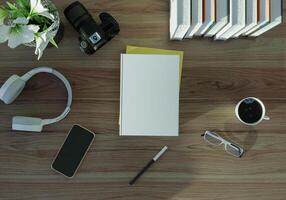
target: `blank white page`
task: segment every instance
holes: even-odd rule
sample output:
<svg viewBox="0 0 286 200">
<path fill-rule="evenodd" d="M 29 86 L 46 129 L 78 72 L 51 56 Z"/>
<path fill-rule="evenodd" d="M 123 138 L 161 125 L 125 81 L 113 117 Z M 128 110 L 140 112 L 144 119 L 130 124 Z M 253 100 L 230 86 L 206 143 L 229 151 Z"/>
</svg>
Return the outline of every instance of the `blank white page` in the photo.
<svg viewBox="0 0 286 200">
<path fill-rule="evenodd" d="M 175 55 L 152 55 L 130 54 L 121 54 L 121 61 L 120 108 L 120 135 L 135 136 L 178 136 L 179 118 L 179 56 Z"/>
</svg>

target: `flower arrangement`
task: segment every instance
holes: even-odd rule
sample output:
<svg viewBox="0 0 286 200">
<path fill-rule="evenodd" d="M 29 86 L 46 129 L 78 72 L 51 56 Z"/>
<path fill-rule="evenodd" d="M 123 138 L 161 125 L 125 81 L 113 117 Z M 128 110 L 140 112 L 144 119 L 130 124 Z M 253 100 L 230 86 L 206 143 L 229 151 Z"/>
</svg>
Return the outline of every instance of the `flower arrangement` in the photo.
<svg viewBox="0 0 286 200">
<path fill-rule="evenodd" d="M 57 45 L 54 39 L 57 33 L 59 24 L 58 13 L 56 9 L 48 8 L 48 6 L 44 6 L 42 0 L 16 0 L 15 3 L 6 2 L 5 5 L 0 6 L 0 43 L 8 42 L 8 46 L 11 48 L 15 48 L 20 45 L 23 44 L 30 46 L 35 46 L 35 54 L 38 55 L 38 61 L 43 54 L 43 52 L 48 45 L 50 43 L 57 47 Z"/>
</svg>

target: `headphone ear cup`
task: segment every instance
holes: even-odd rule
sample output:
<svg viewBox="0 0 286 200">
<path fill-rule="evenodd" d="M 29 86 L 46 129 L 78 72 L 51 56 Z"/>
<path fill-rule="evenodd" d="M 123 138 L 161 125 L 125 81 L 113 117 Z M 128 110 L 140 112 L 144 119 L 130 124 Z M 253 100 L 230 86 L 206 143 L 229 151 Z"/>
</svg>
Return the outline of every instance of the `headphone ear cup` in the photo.
<svg viewBox="0 0 286 200">
<path fill-rule="evenodd" d="M 42 131 L 43 127 L 43 120 L 40 118 L 27 117 L 21 116 L 15 116 L 17 117 L 13 117 L 12 124 L 12 130 L 23 131 L 40 132 Z"/>
<path fill-rule="evenodd" d="M 0 99 L 6 104 L 10 104 L 17 98 L 24 88 L 26 83 L 25 81 L 20 78 L 20 77 L 16 75 L 12 75 L 3 85 L 0 89 Z"/>
</svg>

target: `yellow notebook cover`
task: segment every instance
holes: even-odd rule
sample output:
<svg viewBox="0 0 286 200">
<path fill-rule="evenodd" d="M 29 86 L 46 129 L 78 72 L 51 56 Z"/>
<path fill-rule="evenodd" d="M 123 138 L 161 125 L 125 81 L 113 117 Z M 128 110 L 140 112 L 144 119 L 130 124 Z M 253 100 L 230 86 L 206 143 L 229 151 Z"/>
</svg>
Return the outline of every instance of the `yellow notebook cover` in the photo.
<svg viewBox="0 0 286 200">
<path fill-rule="evenodd" d="M 183 65 L 183 57 L 184 53 L 183 51 L 169 50 L 153 48 L 141 47 L 133 46 L 129 46 L 128 44 L 126 51 L 127 54 L 151 54 L 168 55 L 179 55 L 180 59 L 180 72 L 179 74 L 180 78 L 179 80 L 181 81 Z"/>
</svg>

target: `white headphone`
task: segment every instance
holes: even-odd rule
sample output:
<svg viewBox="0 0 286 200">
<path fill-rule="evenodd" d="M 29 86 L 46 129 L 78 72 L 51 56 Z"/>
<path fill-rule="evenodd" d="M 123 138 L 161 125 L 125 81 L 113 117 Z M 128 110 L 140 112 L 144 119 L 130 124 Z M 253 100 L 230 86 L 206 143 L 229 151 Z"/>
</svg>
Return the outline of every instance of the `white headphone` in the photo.
<svg viewBox="0 0 286 200">
<path fill-rule="evenodd" d="M 58 122 L 65 118 L 71 109 L 72 99 L 72 90 L 70 84 L 66 78 L 59 72 L 49 67 L 39 67 L 34 69 L 33 69 L 20 77 L 17 75 L 13 75 L 4 83 L 0 89 L 0 99 L 6 104 L 10 104 L 17 98 L 24 88 L 26 83 L 30 78 L 39 73 L 49 73 L 55 76 L 63 82 L 67 90 L 68 96 L 67 105 L 65 109 L 62 114 L 55 118 L 51 119 L 43 119 L 30 117 L 18 116 L 13 117 L 12 124 L 12 130 L 24 131 L 41 132 L 44 125 L 47 125 Z"/>
</svg>

